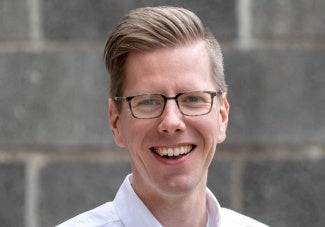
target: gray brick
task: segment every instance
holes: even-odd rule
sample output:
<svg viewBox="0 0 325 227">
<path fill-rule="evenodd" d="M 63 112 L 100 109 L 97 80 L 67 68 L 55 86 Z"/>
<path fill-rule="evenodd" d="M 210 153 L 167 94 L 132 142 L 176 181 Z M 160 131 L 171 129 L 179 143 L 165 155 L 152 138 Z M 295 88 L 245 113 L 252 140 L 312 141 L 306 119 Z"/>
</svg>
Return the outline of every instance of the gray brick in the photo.
<svg viewBox="0 0 325 227">
<path fill-rule="evenodd" d="M 325 109 L 323 103 L 325 103 L 325 91 L 322 86 L 325 82 L 324 74 L 325 70 L 323 60 L 325 57 L 325 49 L 264 49 L 252 51 L 242 52 L 227 49 L 225 52 L 225 71 L 229 87 L 229 98 L 231 107 L 230 114 L 230 118 L 227 143 L 260 143 L 264 144 L 275 143 L 311 143 L 324 141 L 325 137 L 325 124 L 323 117 L 325 114 Z"/>
<path fill-rule="evenodd" d="M 199 15 L 205 24 L 218 36 L 234 36 L 237 30 L 235 11 L 235 0 L 227 1 L 213 1 L 209 0 L 201 1 L 144 1 L 132 1 L 128 0 L 118 1 L 111 1 L 99 0 L 95 1 L 87 0 L 72 0 L 68 1 L 62 0 L 45 0 L 42 5 L 43 22 L 45 37 L 56 40 L 73 39 L 106 39 L 109 33 L 119 20 L 124 15 L 130 10 L 134 8 L 147 6 L 168 5 L 180 6 L 191 9 Z"/>
<path fill-rule="evenodd" d="M 42 8 L 44 32 L 46 38 L 49 39 L 59 40 L 70 39 L 82 40 L 87 39 L 105 39 L 112 28 L 127 11 L 131 9 L 133 1 L 127 0 L 112 1 L 102 0 L 90 1 L 92 0 L 71 0 L 67 1 L 63 0 L 44 0 L 42 4 Z"/>
<path fill-rule="evenodd" d="M 101 163 L 73 163 L 67 162 L 63 163 L 52 164 L 44 168 L 41 174 L 40 213 L 40 226 L 53 226 L 80 213 L 98 206 L 113 199 L 120 185 L 123 181 L 125 177 L 130 171 L 129 162 Z"/>
<path fill-rule="evenodd" d="M 318 36 L 316 35 L 325 36 L 325 2 L 322 0 L 275 0 L 271 1 L 265 0 L 254 0 L 252 3 L 252 31 L 255 36 L 294 36 L 292 37 L 300 36 Z"/>
<path fill-rule="evenodd" d="M 325 159 L 314 161 L 272 161 L 250 162 L 245 170 L 244 179 L 244 208 L 246 213 L 254 217 L 257 217 L 272 226 L 283 227 L 291 226 L 302 227 L 307 226 L 320 227 L 325 225 L 324 208 L 325 210 Z"/>
<path fill-rule="evenodd" d="M 232 192 L 231 188 L 232 178 L 231 179 L 232 173 L 232 163 L 229 161 L 214 160 L 211 164 L 209 169 L 208 182 L 208 186 L 209 188 L 214 194 L 217 198 L 220 204 L 224 207 L 231 208 L 232 202 L 232 196 L 231 192 Z"/>
<path fill-rule="evenodd" d="M 0 163 L 0 209 L 0 220 L 1 226 L 16 227 L 23 227 L 24 225 L 25 193 L 25 166 L 20 163 Z"/>
<path fill-rule="evenodd" d="M 109 80 L 103 63 L 101 50 L 66 50 L 31 54 L 27 53 L 0 53 L 0 111 L 1 115 L 0 122 L 0 145 L 32 145 L 36 144 L 59 145 L 102 145 L 113 144 L 113 140 L 109 135 L 107 116 L 107 104 Z"/>
<path fill-rule="evenodd" d="M 0 3 L 0 40 L 4 41 L 21 40 L 28 39 L 29 33 L 29 29 L 27 4 L 27 0 L 14 0 L 16 1 L 8 0 L 1 0 Z"/>
<path fill-rule="evenodd" d="M 199 1 L 193 0 L 176 0 L 178 1 L 170 0 L 154 0 L 156 1 L 149 0 L 144 1 L 137 1 L 136 7 L 141 7 L 150 5 L 157 6 L 162 5 L 166 5 L 182 7 L 186 8 L 192 11 L 198 15 L 202 21 L 218 38 L 233 37 L 237 35 L 236 9 L 236 0 L 221 1 L 223 0 L 203 0 Z"/>
</svg>

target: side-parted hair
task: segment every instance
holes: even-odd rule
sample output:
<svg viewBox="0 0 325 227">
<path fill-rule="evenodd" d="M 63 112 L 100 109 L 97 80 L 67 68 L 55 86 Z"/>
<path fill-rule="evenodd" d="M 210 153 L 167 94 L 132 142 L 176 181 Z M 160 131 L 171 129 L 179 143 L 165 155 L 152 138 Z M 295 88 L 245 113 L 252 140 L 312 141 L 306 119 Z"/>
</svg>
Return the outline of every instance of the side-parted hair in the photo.
<svg viewBox="0 0 325 227">
<path fill-rule="evenodd" d="M 218 88 L 227 93 L 227 87 L 224 76 L 223 59 L 222 52 L 219 44 L 215 37 L 208 29 L 204 27 L 200 19 L 192 12 L 183 8 L 162 6 L 158 7 L 150 7 L 140 8 L 130 11 L 119 23 L 112 32 L 107 41 L 104 52 L 104 60 L 111 79 L 110 92 L 111 97 L 123 96 L 125 76 L 124 69 L 125 63 L 130 52 L 141 52 L 153 50 L 159 48 L 170 48 L 201 40 L 205 41 L 211 67 L 211 73 L 213 80 L 216 84 Z"/>
</svg>

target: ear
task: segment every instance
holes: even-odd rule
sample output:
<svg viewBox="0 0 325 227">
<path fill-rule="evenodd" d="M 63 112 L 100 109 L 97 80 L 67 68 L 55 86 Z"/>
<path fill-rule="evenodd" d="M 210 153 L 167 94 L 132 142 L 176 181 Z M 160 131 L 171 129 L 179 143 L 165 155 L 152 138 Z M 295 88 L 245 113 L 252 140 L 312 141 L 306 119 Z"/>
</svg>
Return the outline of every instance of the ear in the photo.
<svg viewBox="0 0 325 227">
<path fill-rule="evenodd" d="M 125 147 L 125 144 L 124 139 L 121 132 L 122 132 L 121 124 L 120 120 L 120 114 L 117 109 L 117 108 L 113 99 L 109 98 L 108 101 L 108 114 L 110 126 L 114 137 L 115 143 L 120 147 Z"/>
<path fill-rule="evenodd" d="M 228 118 L 229 114 L 230 106 L 227 99 L 227 95 L 225 92 L 222 96 L 222 103 L 220 104 L 219 117 L 219 130 L 218 139 L 218 143 L 220 143 L 224 141 L 226 137 L 226 131 L 228 123 Z"/>
</svg>

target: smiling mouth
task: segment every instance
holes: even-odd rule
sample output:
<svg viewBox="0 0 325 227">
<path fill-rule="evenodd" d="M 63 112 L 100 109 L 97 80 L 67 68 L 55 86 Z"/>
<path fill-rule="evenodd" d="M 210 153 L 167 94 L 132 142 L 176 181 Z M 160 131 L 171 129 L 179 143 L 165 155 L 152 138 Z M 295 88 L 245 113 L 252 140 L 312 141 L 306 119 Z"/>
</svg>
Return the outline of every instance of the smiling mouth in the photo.
<svg viewBox="0 0 325 227">
<path fill-rule="evenodd" d="M 172 148 L 161 147 L 157 148 L 153 147 L 150 149 L 162 157 L 168 158 L 172 158 L 179 157 L 183 155 L 189 154 L 195 147 L 194 145 L 185 145 L 187 146 L 183 146 Z"/>
</svg>

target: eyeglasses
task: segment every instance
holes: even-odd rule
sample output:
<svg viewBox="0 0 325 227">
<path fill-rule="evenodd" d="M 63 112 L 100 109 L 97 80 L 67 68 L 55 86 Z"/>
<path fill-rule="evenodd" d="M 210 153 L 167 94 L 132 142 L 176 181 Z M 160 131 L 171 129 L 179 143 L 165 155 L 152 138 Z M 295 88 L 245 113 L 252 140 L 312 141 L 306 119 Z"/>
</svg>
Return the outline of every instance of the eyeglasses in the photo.
<svg viewBox="0 0 325 227">
<path fill-rule="evenodd" d="M 216 92 L 212 91 L 197 91 L 180 93 L 173 97 L 167 97 L 161 94 L 142 94 L 133 96 L 123 97 L 114 97 L 115 102 L 127 101 L 133 117 L 139 119 L 148 119 L 157 118 L 161 116 L 165 108 L 167 100 L 175 100 L 179 110 L 183 115 L 190 116 L 198 116 L 207 114 L 211 111 L 213 103 L 214 97 L 216 96 L 220 97 L 222 95 L 222 91 L 220 90 Z"/>
</svg>

